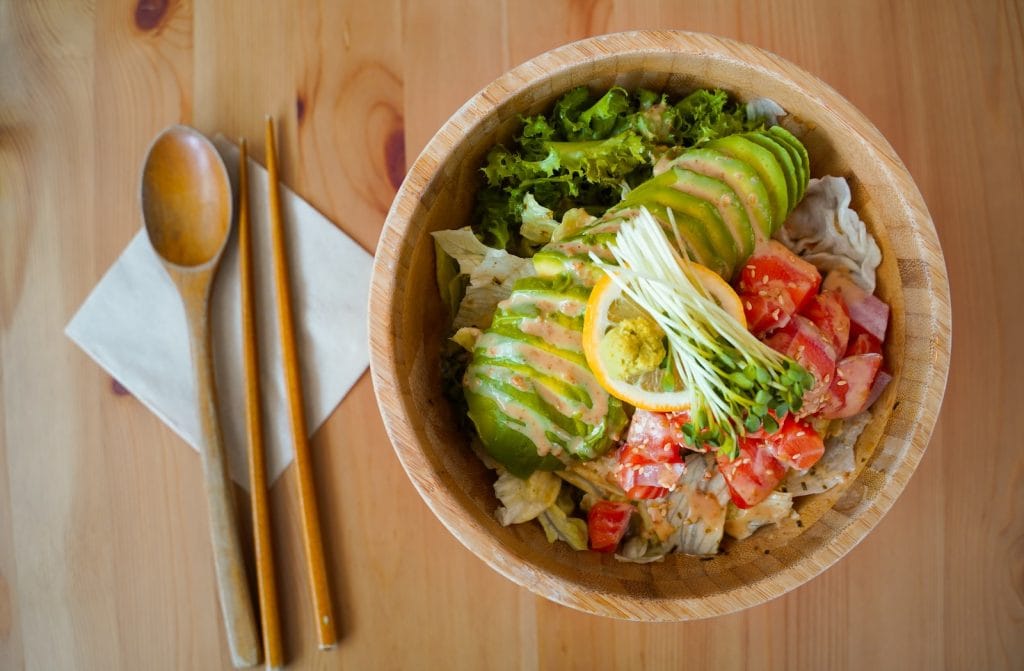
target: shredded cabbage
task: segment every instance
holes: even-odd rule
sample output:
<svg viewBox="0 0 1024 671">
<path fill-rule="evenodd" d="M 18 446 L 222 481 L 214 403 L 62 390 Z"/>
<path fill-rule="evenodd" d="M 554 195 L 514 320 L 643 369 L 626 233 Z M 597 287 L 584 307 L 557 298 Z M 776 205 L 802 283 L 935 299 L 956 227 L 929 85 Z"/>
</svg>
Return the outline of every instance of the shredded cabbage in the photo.
<svg viewBox="0 0 1024 671">
<path fill-rule="evenodd" d="M 775 236 L 787 247 L 817 267 L 824 275 L 831 270 L 840 269 L 848 271 L 854 281 L 870 294 L 875 291 L 876 271 L 881 259 L 881 253 L 877 243 L 855 211 L 850 208 L 851 194 L 848 183 L 842 177 L 826 176 L 821 179 L 810 179 L 804 197 Z"/>
<path fill-rule="evenodd" d="M 447 297 L 450 304 L 458 304 L 452 327 L 457 330 L 466 327 L 484 328 L 488 327 L 499 302 L 508 297 L 516 280 L 536 274 L 531 261 L 511 254 L 504 250 L 487 247 L 476 236 L 468 226 L 460 229 L 437 231 L 432 234 L 439 249 L 458 264 L 459 277 L 468 277 L 468 284 L 465 289 L 465 295 L 456 301 L 452 296 Z"/>
<path fill-rule="evenodd" d="M 498 478 L 494 484 L 494 492 L 503 505 L 496 510 L 497 517 L 503 526 L 525 522 L 536 518 L 547 509 L 555 505 L 561 486 L 561 480 L 552 473 L 545 471 L 536 471 L 525 480 L 517 477 L 502 469 Z"/>
<path fill-rule="evenodd" d="M 734 538 L 741 540 L 748 537 L 761 527 L 776 523 L 791 515 L 797 516 L 792 507 L 793 493 L 779 491 L 773 491 L 768 497 L 758 504 L 746 509 L 741 509 L 730 502 L 725 523 L 725 532 Z"/>
<path fill-rule="evenodd" d="M 561 540 L 567 543 L 575 550 L 586 550 L 588 546 L 588 530 L 587 523 L 581 519 L 567 516 L 565 512 L 556 504 L 544 510 L 538 518 L 544 530 L 549 543 Z"/>
</svg>

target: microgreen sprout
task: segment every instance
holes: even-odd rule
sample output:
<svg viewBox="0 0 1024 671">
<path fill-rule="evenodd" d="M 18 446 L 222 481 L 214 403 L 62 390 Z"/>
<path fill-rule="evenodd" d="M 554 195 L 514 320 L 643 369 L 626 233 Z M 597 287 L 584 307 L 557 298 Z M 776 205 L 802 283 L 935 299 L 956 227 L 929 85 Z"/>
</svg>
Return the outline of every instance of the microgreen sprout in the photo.
<svg viewBox="0 0 1024 671">
<path fill-rule="evenodd" d="M 624 294 L 650 315 L 666 334 L 670 363 L 678 380 L 692 394 L 689 420 L 680 427 L 686 441 L 696 447 L 708 445 L 732 459 L 739 453 L 739 440 L 743 435 L 763 429 L 770 434 L 779 430 L 779 422 L 786 413 L 800 409 L 804 392 L 814 384 L 814 379 L 802 366 L 762 343 L 724 309 L 698 280 L 690 260 L 676 251 L 685 247 L 671 244 L 662 227 L 645 208 L 635 218 L 622 226 L 615 241 L 608 246 L 618 265 L 594 259 L 622 289 Z M 670 222 L 671 227 L 678 237 L 674 222 Z"/>
</svg>

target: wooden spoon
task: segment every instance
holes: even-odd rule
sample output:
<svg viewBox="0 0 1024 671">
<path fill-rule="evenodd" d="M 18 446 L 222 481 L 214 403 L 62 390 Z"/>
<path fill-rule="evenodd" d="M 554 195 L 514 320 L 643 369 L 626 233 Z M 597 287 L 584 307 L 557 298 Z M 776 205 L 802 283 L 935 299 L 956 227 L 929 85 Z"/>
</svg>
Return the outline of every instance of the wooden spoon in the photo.
<svg viewBox="0 0 1024 671">
<path fill-rule="evenodd" d="M 148 153 L 142 172 L 141 201 L 145 225 L 150 241 L 180 293 L 189 326 L 190 344 L 196 379 L 203 442 L 200 451 L 208 503 L 218 589 L 232 661 L 239 668 L 257 665 L 260 655 L 252 603 L 241 548 L 238 526 L 217 412 L 217 402 L 210 336 L 209 303 L 211 285 L 229 235 L 232 212 L 232 196 L 226 168 L 212 144 L 193 128 L 171 125 L 156 138 Z"/>
</svg>

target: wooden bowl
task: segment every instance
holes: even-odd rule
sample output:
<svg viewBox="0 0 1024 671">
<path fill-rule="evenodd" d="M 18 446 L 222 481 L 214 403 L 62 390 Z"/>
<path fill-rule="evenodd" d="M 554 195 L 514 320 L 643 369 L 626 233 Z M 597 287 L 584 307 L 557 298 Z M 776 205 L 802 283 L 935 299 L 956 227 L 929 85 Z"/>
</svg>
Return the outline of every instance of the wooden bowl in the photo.
<svg viewBox="0 0 1024 671">
<path fill-rule="evenodd" d="M 376 253 L 370 299 L 370 334 L 372 377 L 384 422 L 397 454 L 417 490 L 440 520 L 462 543 L 500 573 L 548 599 L 591 613 L 636 620 L 676 621 L 724 614 L 760 604 L 803 584 L 841 558 L 874 527 L 900 494 L 924 453 L 939 411 L 949 364 L 951 318 L 946 269 L 933 224 L 917 187 L 889 144 L 862 114 L 823 82 L 771 53 L 710 35 L 675 32 L 631 32 L 586 39 L 543 54 L 501 76 L 458 110 L 433 138 L 411 168 L 391 208 Z M 601 90 L 614 85 L 685 93 L 697 87 L 721 87 L 741 99 L 771 97 L 802 123 L 813 175 L 842 175 L 850 181 L 854 206 L 877 239 L 883 254 L 877 292 L 893 309 L 886 356 L 895 378 L 873 409 L 873 418 L 855 447 L 858 471 L 843 488 L 797 500 L 803 527 L 793 524 L 765 528 L 710 560 L 674 555 L 657 564 L 625 564 L 605 554 L 572 551 L 563 543 L 549 544 L 537 523 L 502 527 L 495 519 L 494 477 L 472 453 L 442 392 L 438 351 L 448 328 L 435 283 L 432 231 L 468 225 L 482 159 L 492 145 L 512 138 L 520 115 L 544 112 L 561 93 L 582 83 Z"/>
</svg>

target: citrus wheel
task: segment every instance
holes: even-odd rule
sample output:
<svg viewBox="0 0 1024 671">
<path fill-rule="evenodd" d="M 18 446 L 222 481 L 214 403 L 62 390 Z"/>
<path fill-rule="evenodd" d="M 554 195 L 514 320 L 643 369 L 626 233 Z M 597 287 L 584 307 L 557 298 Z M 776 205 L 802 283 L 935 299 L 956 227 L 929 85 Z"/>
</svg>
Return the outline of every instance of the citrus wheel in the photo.
<svg viewBox="0 0 1024 671">
<path fill-rule="evenodd" d="M 660 332 L 653 319 L 628 298 L 610 276 L 605 275 L 595 285 L 588 300 L 584 319 L 583 348 L 589 366 L 604 389 L 613 396 L 640 409 L 662 412 L 687 410 L 690 405 L 690 392 L 683 387 L 671 366 L 663 359 L 666 355 L 659 336 L 652 334 L 652 328 Z M 702 265 L 691 263 L 691 267 L 701 284 L 718 304 L 745 328 L 746 322 L 741 300 L 729 284 L 714 272 Z M 640 351 L 630 351 L 626 355 L 649 359 L 647 365 L 638 370 L 624 369 L 621 360 L 623 351 L 613 352 L 608 343 L 622 327 L 629 327 L 630 335 Z M 661 359 L 650 366 L 652 355 Z M 660 357 L 656 350 L 661 347 Z"/>
</svg>

